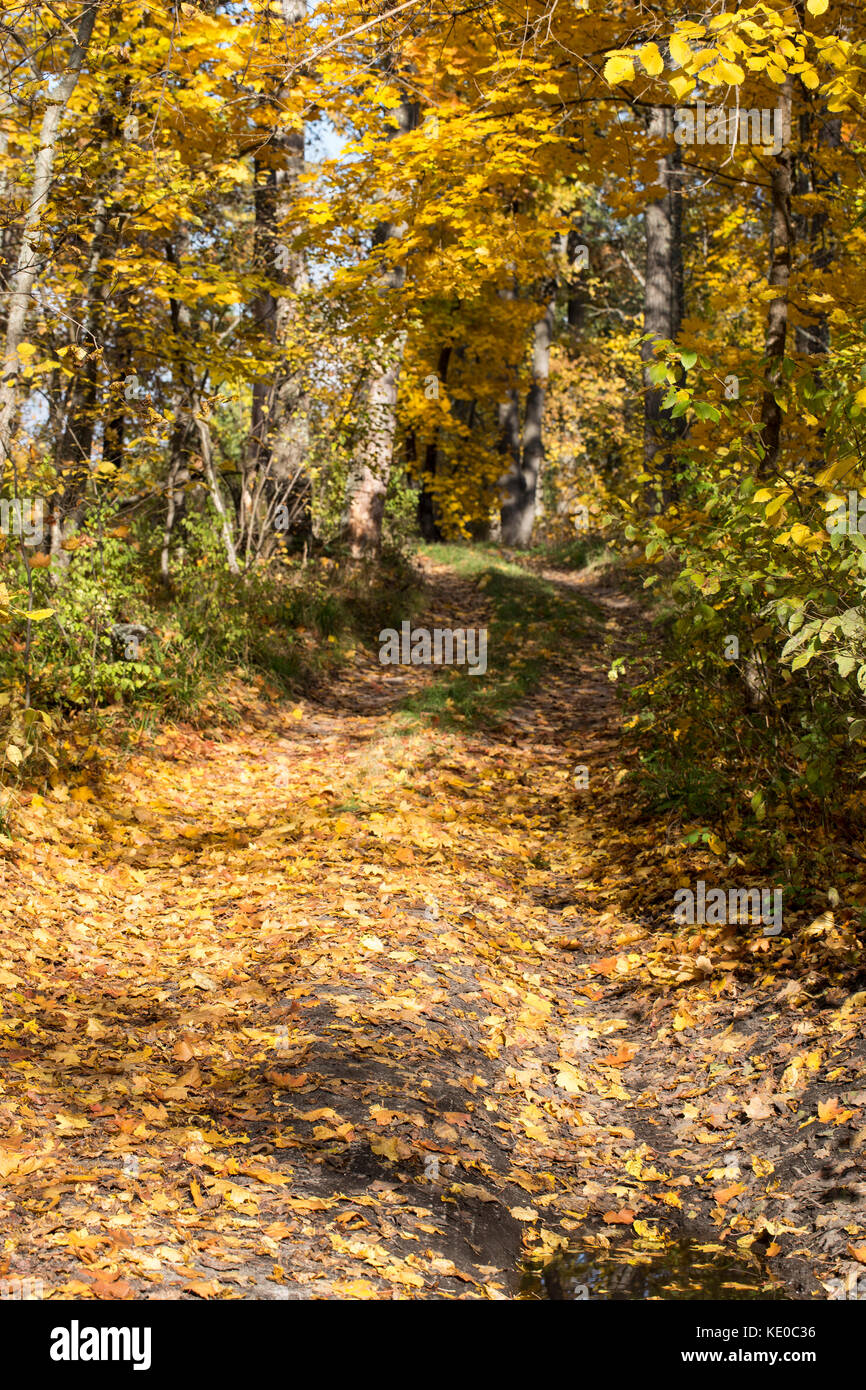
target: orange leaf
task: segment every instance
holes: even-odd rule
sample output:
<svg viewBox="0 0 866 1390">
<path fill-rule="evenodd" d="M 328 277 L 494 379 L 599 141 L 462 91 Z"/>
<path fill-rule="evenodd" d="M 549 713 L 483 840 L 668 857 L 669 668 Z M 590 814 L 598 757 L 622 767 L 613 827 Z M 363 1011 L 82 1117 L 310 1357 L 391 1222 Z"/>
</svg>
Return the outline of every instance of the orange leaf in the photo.
<svg viewBox="0 0 866 1390">
<path fill-rule="evenodd" d="M 636 1053 L 636 1049 L 621 1042 L 615 1053 L 610 1054 L 600 1060 L 600 1065 L 619 1067 L 625 1066 L 632 1061 Z"/>
<path fill-rule="evenodd" d="M 216 1280 L 207 1281 L 200 1279 L 194 1279 L 186 1282 L 183 1286 L 184 1290 L 195 1293 L 204 1298 L 216 1297 L 222 1290 L 223 1286 Z"/>
<path fill-rule="evenodd" d="M 134 1298 L 134 1292 L 130 1285 L 120 1279 L 111 1280 L 109 1276 L 105 1278 L 94 1280 L 90 1287 L 97 1298 L 105 1300 L 125 1300 Z"/>
<path fill-rule="evenodd" d="M 612 975 L 616 970 L 618 957 L 602 958 L 591 967 L 594 972 L 607 976 Z"/>
<path fill-rule="evenodd" d="M 718 1189 L 714 1191 L 714 1198 L 719 1205 L 724 1205 L 732 1198 L 745 1191 L 745 1185 L 741 1183 L 736 1183 L 727 1188 Z"/>
<path fill-rule="evenodd" d="M 302 1088 L 309 1081 L 309 1074 L 304 1072 L 295 1076 L 271 1070 L 265 1073 L 265 1079 L 269 1084 L 277 1089 L 293 1090 Z"/>
</svg>

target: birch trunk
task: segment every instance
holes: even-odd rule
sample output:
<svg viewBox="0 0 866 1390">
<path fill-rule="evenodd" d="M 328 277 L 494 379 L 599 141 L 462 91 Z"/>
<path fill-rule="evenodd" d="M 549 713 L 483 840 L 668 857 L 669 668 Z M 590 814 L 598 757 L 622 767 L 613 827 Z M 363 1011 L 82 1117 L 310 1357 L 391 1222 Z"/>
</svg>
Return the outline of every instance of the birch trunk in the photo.
<svg viewBox="0 0 866 1390">
<path fill-rule="evenodd" d="M 83 9 L 69 62 L 53 93 L 49 94 L 41 126 L 32 187 L 24 223 L 16 267 L 9 288 L 2 380 L 0 384 L 0 446 L 3 456 L 1 467 L 5 468 L 11 442 L 20 367 L 19 349 L 23 340 L 27 315 L 39 265 L 38 241 L 40 221 L 50 192 L 61 120 L 77 83 L 91 38 L 98 9 L 98 3 L 88 3 Z"/>
<path fill-rule="evenodd" d="M 679 332 L 683 311 L 682 235 L 682 200 L 678 176 L 680 161 L 679 150 L 660 154 L 656 187 L 661 190 L 645 209 L 646 267 L 644 290 L 644 333 L 649 336 L 642 346 L 644 369 L 644 456 L 647 473 L 660 468 L 662 476 L 662 502 L 665 506 L 674 496 L 670 442 L 680 435 L 684 426 L 671 419 L 669 411 L 662 408 L 663 389 L 653 384 L 648 373 L 654 360 L 653 345 L 660 339 L 675 340 Z M 673 112 L 670 108 L 654 107 L 650 113 L 648 133 L 651 140 L 668 143 L 673 134 Z"/>
</svg>

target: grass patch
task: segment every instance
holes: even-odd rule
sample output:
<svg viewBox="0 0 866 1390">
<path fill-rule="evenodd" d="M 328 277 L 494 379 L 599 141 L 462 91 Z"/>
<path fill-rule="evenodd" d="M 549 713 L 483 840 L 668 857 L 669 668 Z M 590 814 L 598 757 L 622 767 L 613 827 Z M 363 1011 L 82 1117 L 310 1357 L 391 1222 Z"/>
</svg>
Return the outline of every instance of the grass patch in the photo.
<svg viewBox="0 0 866 1390">
<path fill-rule="evenodd" d="M 435 668 L 435 678 L 421 691 L 407 697 L 399 709 L 405 721 L 432 720 L 446 727 L 483 727 L 499 721 L 538 686 L 547 670 L 556 664 L 561 653 L 585 640 L 598 609 L 582 596 L 564 593 L 550 582 L 508 560 L 494 546 L 446 544 L 421 546 L 420 550 L 432 560 L 449 566 L 460 578 L 472 580 L 486 602 L 488 617 L 475 620 L 488 629 L 486 673 L 472 675 L 466 667 Z"/>
</svg>

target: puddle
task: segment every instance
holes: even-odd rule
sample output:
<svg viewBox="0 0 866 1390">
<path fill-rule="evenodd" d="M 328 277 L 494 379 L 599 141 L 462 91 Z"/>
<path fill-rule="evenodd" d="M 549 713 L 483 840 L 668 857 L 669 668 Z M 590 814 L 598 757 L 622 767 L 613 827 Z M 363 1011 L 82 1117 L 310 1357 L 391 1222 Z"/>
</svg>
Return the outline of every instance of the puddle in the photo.
<svg viewBox="0 0 866 1390">
<path fill-rule="evenodd" d="M 758 1264 L 713 1244 L 685 1240 L 662 1246 L 657 1243 L 635 1241 L 606 1249 L 594 1244 L 561 1252 L 547 1262 L 526 1262 L 517 1298 L 533 1300 L 779 1300 L 789 1298 L 780 1284 L 761 1271 Z"/>
</svg>

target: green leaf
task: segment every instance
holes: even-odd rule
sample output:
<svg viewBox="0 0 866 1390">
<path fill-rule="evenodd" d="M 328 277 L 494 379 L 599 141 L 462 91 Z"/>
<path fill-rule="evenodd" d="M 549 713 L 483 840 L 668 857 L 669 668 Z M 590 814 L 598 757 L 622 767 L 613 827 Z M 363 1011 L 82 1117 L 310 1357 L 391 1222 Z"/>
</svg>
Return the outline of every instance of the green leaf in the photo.
<svg viewBox="0 0 866 1390">
<path fill-rule="evenodd" d="M 846 610 L 841 616 L 840 623 L 841 630 L 846 637 L 853 638 L 862 637 L 866 631 L 866 622 L 860 609 L 855 606 Z"/>
</svg>

